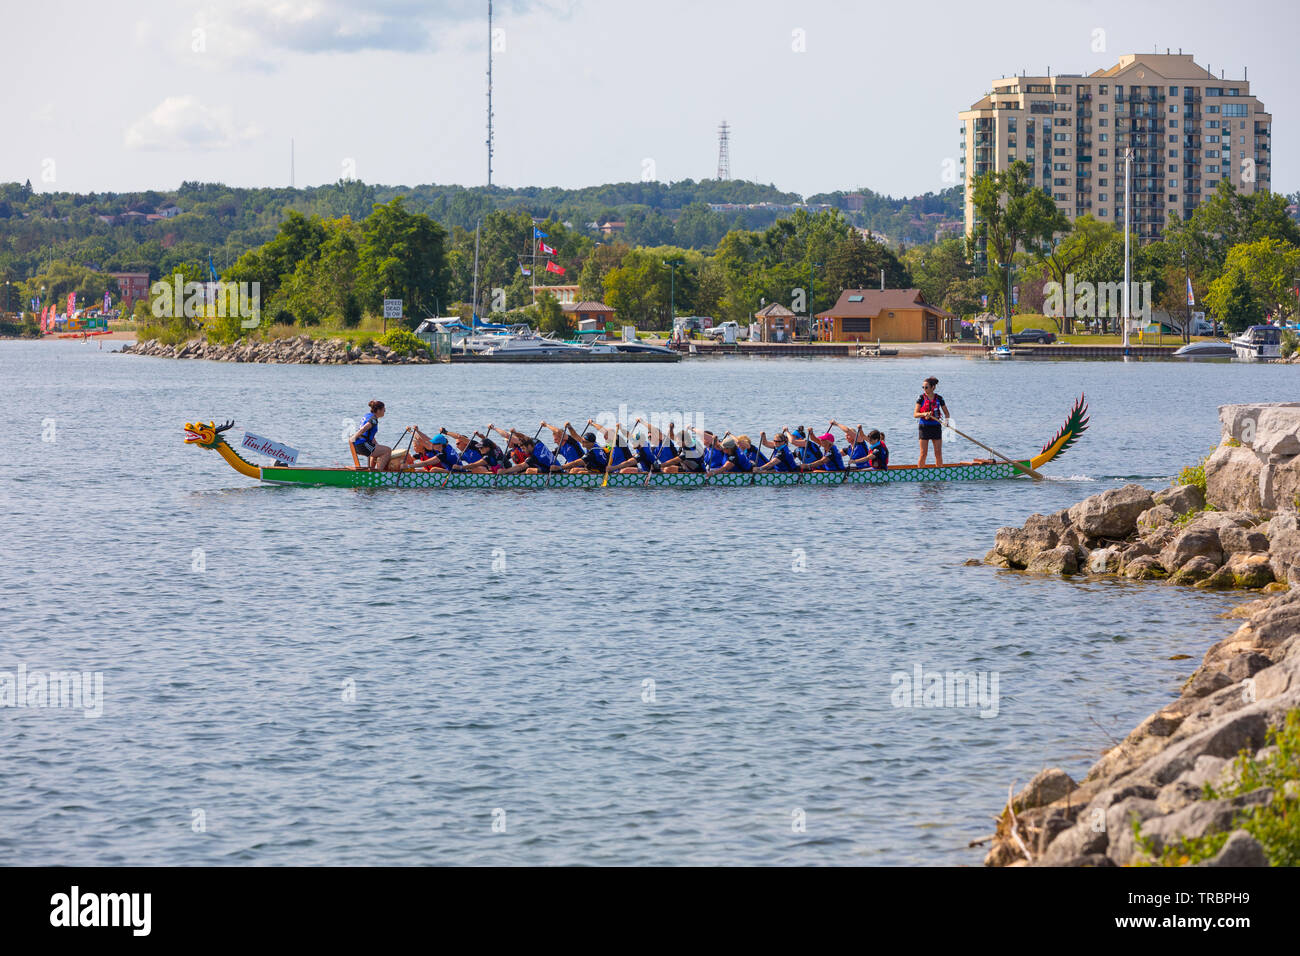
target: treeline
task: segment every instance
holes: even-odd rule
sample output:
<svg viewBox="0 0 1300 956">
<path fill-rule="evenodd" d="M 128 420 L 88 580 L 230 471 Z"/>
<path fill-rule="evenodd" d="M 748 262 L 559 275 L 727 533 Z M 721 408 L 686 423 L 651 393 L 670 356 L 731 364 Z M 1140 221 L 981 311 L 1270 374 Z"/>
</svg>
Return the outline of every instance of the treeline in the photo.
<svg viewBox="0 0 1300 956">
<path fill-rule="evenodd" d="M 212 259 L 218 271 L 227 268 L 246 252 L 271 240 L 291 210 L 308 217 L 365 219 L 375 205 L 403 196 L 409 209 L 437 220 L 446 229 L 471 229 L 493 211 L 521 212 L 560 223 L 594 238 L 601 238 L 600 223 L 617 223 L 612 232 L 632 246 L 670 245 L 711 252 L 729 231 L 766 229 L 802 202 L 800 195 L 745 181 L 630 182 L 575 189 L 438 186 L 383 186 L 348 180 L 318 187 L 245 189 L 214 183 L 185 182 L 175 191 L 82 194 L 34 191 L 29 183 L 0 183 L 0 275 L 26 279 L 59 260 L 102 272 L 148 271 L 153 277 L 172 273 L 177 265 Z M 848 221 L 900 241 L 930 241 L 933 228 L 916 226 L 913 219 L 930 211 L 960 217 L 959 189 L 910 199 L 894 199 L 863 190 L 867 203 L 862 211 L 844 213 Z M 815 198 L 815 202 L 844 206 L 844 192 Z M 712 210 L 709 204 L 754 207 Z M 177 214 L 158 218 L 164 208 Z"/>
</svg>

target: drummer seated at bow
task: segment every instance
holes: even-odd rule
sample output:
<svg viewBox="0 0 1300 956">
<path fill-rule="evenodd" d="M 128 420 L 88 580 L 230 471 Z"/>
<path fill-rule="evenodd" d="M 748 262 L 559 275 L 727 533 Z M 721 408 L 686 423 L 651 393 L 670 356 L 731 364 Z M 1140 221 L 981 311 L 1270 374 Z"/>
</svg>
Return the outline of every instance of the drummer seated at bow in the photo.
<svg viewBox="0 0 1300 956">
<path fill-rule="evenodd" d="M 603 442 L 610 447 L 608 472 L 612 474 L 629 473 L 636 473 L 643 470 L 631 445 L 631 439 L 617 423 L 611 428 L 604 427 L 589 419 L 587 424 L 589 428 L 596 429 L 600 434 Z"/>
<path fill-rule="evenodd" d="M 582 459 L 585 452 L 581 438 L 568 421 L 562 426 L 557 426 L 543 421 L 539 425 L 550 430 L 552 434 L 556 461 L 560 466 L 560 470 L 565 470 Z"/>
<path fill-rule="evenodd" d="M 830 424 L 832 428 L 839 428 L 844 434 L 847 446 L 844 451 L 846 468 L 850 470 L 870 469 L 870 443 L 862 425 L 851 428 L 831 418 Z"/>
</svg>

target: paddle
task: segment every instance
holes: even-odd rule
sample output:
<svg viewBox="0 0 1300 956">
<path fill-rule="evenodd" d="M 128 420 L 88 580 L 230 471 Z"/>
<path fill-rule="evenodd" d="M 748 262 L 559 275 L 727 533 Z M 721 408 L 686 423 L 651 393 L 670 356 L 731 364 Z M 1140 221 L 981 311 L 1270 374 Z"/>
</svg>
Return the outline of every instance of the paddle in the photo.
<svg viewBox="0 0 1300 956">
<path fill-rule="evenodd" d="M 613 429 L 613 439 L 608 452 L 604 476 L 601 487 L 603 488 L 607 487 L 613 457 L 614 449 L 617 445 L 619 434 L 619 424 L 616 422 Z M 594 424 L 589 418 L 588 425 L 590 426 Z"/>
<path fill-rule="evenodd" d="M 1038 481 L 1044 480 L 1043 476 L 1026 464 L 1022 464 L 1011 459 L 987 445 L 957 429 L 951 422 L 949 417 L 947 425 L 955 433 L 980 447 Z"/>
</svg>

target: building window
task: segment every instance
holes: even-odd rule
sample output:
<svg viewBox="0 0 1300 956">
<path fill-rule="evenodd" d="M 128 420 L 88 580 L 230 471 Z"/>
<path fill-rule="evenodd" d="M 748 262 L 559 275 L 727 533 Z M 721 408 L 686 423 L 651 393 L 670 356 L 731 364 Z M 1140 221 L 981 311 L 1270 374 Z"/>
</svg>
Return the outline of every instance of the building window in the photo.
<svg viewBox="0 0 1300 956">
<path fill-rule="evenodd" d="M 1099 142 L 1109 142 L 1109 133 L 1099 133 Z"/>
<path fill-rule="evenodd" d="M 1168 152 L 1169 156 L 1173 158 L 1178 158 L 1178 149 L 1170 149 Z"/>
<path fill-rule="evenodd" d="M 1167 122 L 1170 128 L 1177 128 L 1180 122 L 1176 119 L 1171 119 Z"/>
<path fill-rule="evenodd" d="M 1101 178 L 1098 182 L 1098 186 L 1104 187 L 1108 186 L 1108 178 Z"/>
<path fill-rule="evenodd" d="M 1108 201 L 1108 195 L 1105 193 L 1101 193 L 1099 196 L 1099 201 L 1104 202 Z"/>
<path fill-rule="evenodd" d="M 1214 87 L 1207 87 L 1205 90 L 1205 95 L 1218 97 L 1223 95 L 1223 91 L 1222 88 Z"/>
<path fill-rule="evenodd" d="M 1105 94 L 1109 91 L 1106 85 L 1101 85 L 1099 88 L 1099 94 Z"/>
<path fill-rule="evenodd" d="M 846 317 L 841 320 L 841 331 L 845 333 L 869 333 L 871 330 L 871 319 L 868 317 Z M 891 318 L 894 313 L 890 313 Z"/>
<path fill-rule="evenodd" d="M 1108 104 L 1104 103 L 1100 103 L 1098 107 L 1098 112 L 1104 113 L 1108 111 Z"/>
<path fill-rule="evenodd" d="M 1098 212 L 1099 217 L 1107 217 L 1107 210 L 1104 208 L 1100 208 Z"/>
<path fill-rule="evenodd" d="M 1206 112 L 1210 114 L 1216 114 L 1220 113 L 1220 106 L 1216 104 L 1206 105 Z"/>
<path fill-rule="evenodd" d="M 1169 110 L 1168 110 L 1170 114 L 1178 114 L 1180 111 L 1180 107 L 1177 103 L 1169 106 Z"/>
<path fill-rule="evenodd" d="M 1179 88 L 1176 86 L 1171 86 L 1169 89 L 1169 94 L 1172 96 L 1177 96 L 1179 92 Z"/>
</svg>

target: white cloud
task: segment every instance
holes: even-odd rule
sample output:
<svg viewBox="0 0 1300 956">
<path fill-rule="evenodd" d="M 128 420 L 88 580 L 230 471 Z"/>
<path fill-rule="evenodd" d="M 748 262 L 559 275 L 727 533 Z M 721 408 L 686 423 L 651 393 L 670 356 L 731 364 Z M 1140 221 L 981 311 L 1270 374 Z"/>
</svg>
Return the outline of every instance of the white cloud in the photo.
<svg viewBox="0 0 1300 956">
<path fill-rule="evenodd" d="M 259 133 L 254 125 L 240 126 L 236 124 L 231 110 L 227 107 L 208 107 L 198 101 L 193 95 L 167 97 L 150 112 L 126 129 L 124 141 L 127 148 L 137 150 L 216 150 L 227 149 L 256 137 Z"/>
<path fill-rule="evenodd" d="M 177 38 L 176 50 L 197 66 L 222 69 L 235 62 L 261 70 L 274 70 L 279 55 L 380 51 L 406 53 L 430 52 L 448 43 L 458 46 L 461 29 L 481 23 L 486 32 L 486 5 L 479 0 L 445 0 L 439 4 L 421 0 L 206 0 Z M 552 19 L 568 17 L 578 0 L 496 0 L 495 9 L 497 26 L 528 14 L 540 14 Z"/>
</svg>

